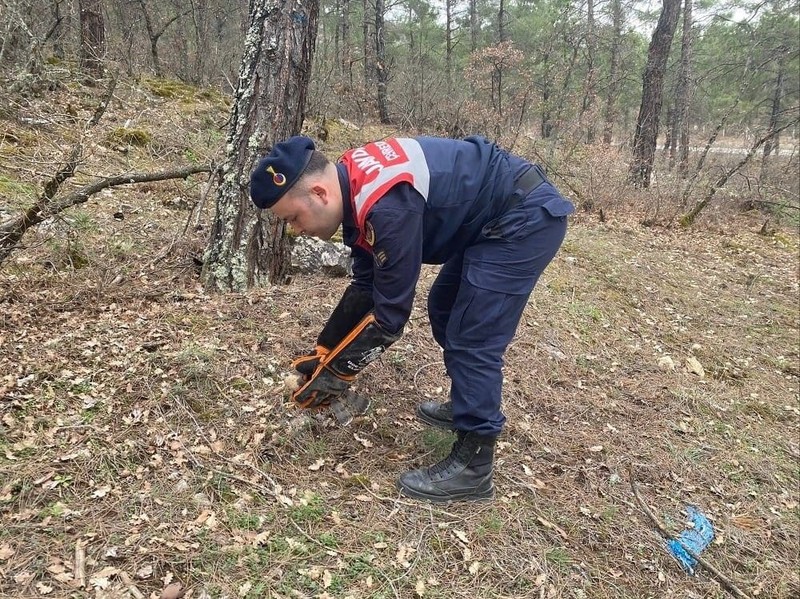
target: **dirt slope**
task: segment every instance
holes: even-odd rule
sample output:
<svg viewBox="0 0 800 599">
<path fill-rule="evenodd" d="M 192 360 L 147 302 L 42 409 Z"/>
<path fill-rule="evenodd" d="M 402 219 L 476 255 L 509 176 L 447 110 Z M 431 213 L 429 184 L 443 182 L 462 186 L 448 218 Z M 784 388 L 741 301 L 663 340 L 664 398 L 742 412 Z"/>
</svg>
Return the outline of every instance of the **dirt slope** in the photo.
<svg viewBox="0 0 800 599">
<path fill-rule="evenodd" d="M 707 570 L 690 577 L 671 559 L 630 484 L 672 534 L 684 531 L 686 506 L 696 505 L 713 521 L 717 539 L 703 554 L 720 572 L 753 596 L 792 597 L 800 593 L 797 559 L 800 548 L 798 401 L 798 246 L 795 234 L 756 235 L 753 223 L 737 220 L 721 231 L 674 232 L 643 228 L 619 215 L 604 225 L 579 215 L 557 259 L 540 281 L 506 360 L 505 410 L 509 424 L 500 444 L 495 502 L 435 507 L 398 497 L 393 483 L 403 471 L 447 454 L 452 437 L 423 427 L 412 415 L 422 397 L 445 397 L 448 386 L 438 349 L 429 335 L 423 300 L 437 269 L 424 269 L 415 310 L 404 337 L 357 381 L 359 390 L 374 400 L 370 413 L 341 430 L 324 413 L 311 417 L 286 408 L 281 380 L 291 356 L 309 347 L 348 281 L 310 276 L 284 286 L 227 296 L 207 295 L 199 285 L 194 258 L 202 251 L 204 230 L 194 231 L 192 207 L 202 192 L 202 180 L 117 189 L 35 232 L 0 272 L 0 597 L 159 597 L 165 586 L 179 582 L 191 597 L 597 597 L 724 597 L 727 593 Z M 112 142 L 98 142 L 83 174 L 176 162 L 215 151 L 210 138 L 225 111 L 197 96 L 158 114 L 153 93 L 134 86 L 120 93 L 108 127 L 131 120 L 155 135 L 149 146 L 116 148 Z M 23 172 L 46 171 L 45 149 L 68 148 L 59 121 L 47 129 L 10 118 L 0 122 L 18 141 L 3 143 L 5 186 L 27 184 Z M 15 201 L 23 204 L 30 189 L 17 187 Z M 75 90 L 49 102 L 75 102 Z M 209 223 L 209 205 L 199 221 Z"/>
</svg>

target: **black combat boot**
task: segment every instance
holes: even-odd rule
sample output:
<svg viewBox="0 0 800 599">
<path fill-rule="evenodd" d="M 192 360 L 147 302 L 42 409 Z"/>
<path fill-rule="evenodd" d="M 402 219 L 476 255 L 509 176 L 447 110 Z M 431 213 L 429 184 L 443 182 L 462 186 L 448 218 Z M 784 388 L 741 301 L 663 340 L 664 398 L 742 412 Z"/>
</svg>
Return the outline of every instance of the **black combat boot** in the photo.
<svg viewBox="0 0 800 599">
<path fill-rule="evenodd" d="M 449 456 L 440 462 L 428 468 L 416 469 L 403 474 L 398 481 L 398 488 L 403 495 L 433 502 L 442 502 L 490 499 L 494 496 L 494 487 L 492 479 L 496 437 L 482 436 L 474 433 L 460 431 Z"/>
<path fill-rule="evenodd" d="M 419 420 L 429 425 L 447 430 L 454 430 L 453 417 L 452 401 L 447 401 L 443 403 L 431 401 L 427 401 L 420 404 L 417 408 L 417 416 Z"/>
</svg>

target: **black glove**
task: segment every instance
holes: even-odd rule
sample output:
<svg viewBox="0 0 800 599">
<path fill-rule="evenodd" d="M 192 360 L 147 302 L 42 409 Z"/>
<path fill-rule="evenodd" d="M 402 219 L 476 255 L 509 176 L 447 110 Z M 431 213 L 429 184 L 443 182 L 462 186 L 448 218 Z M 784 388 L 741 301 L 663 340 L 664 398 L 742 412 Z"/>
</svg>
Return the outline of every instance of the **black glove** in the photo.
<svg viewBox="0 0 800 599">
<path fill-rule="evenodd" d="M 314 372 L 319 365 L 323 357 L 329 353 L 329 349 L 321 345 L 317 345 L 314 350 L 314 351 L 294 359 L 291 364 L 294 369 L 298 371 L 305 381 L 312 376 Z"/>
<path fill-rule="evenodd" d="M 342 297 L 320 333 L 314 351 L 295 359 L 291 364 L 301 376 L 301 390 L 316 377 L 315 373 L 323 358 L 346 337 L 371 309 L 373 305 L 372 291 L 351 285 L 346 288 Z M 305 389 L 309 396 L 300 407 L 323 407 L 329 405 L 331 401 L 344 391 L 335 392 L 341 385 L 334 382 L 325 385 L 324 379 Z"/>
<path fill-rule="evenodd" d="M 372 314 L 367 314 L 333 350 L 321 357 L 319 365 L 306 383 L 292 395 L 292 399 L 303 408 L 319 407 L 344 393 L 360 371 L 377 358 L 393 343 L 400 337 L 401 333 L 393 334 L 388 333 L 379 326 Z"/>
<path fill-rule="evenodd" d="M 337 346 L 373 308 L 373 300 L 372 291 L 350 285 L 346 289 L 342 297 L 317 338 L 317 345 L 328 350 Z"/>
<path fill-rule="evenodd" d="M 320 345 L 316 345 L 314 351 L 293 360 L 292 365 L 301 377 L 300 389 L 305 388 L 313 379 L 316 371 L 324 357 L 329 353 L 328 349 Z M 325 407 L 329 406 L 332 401 L 342 393 L 336 391 L 329 385 L 326 393 L 323 388 L 319 387 L 312 388 L 310 387 L 306 390 L 311 400 L 300 406 L 304 408 L 310 408 Z M 292 397 L 294 401 L 297 401 L 295 392 Z"/>
<path fill-rule="evenodd" d="M 341 378 L 321 364 L 315 373 L 292 395 L 292 399 L 302 408 L 311 409 L 329 406 L 332 401 L 338 398 L 349 389 L 351 382 Z"/>
</svg>

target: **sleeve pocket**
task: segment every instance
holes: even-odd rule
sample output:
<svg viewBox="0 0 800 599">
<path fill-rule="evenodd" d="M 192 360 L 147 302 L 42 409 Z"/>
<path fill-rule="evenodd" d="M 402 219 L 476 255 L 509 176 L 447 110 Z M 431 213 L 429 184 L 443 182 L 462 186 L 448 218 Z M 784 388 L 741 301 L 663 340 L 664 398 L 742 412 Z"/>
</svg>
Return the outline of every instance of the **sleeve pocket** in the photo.
<svg viewBox="0 0 800 599">
<path fill-rule="evenodd" d="M 542 207 L 553 217 L 557 218 L 564 217 L 574 212 L 575 208 L 573 204 L 567 200 L 559 197 L 548 200 Z"/>
</svg>

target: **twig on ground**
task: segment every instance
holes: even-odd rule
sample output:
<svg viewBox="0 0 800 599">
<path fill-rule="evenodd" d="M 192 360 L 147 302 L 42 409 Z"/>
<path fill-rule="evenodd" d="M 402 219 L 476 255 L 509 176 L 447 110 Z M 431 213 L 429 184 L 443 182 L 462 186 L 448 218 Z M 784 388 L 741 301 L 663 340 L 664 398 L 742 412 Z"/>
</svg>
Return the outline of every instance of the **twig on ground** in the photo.
<svg viewBox="0 0 800 599">
<path fill-rule="evenodd" d="M 216 469 L 211 469 L 210 471 L 215 474 L 237 481 L 248 486 L 256 489 L 272 497 L 277 499 L 277 494 L 275 491 L 271 490 L 264 486 L 231 473 Z"/>
<path fill-rule="evenodd" d="M 187 231 L 193 215 L 194 213 L 195 217 L 194 227 L 196 231 L 199 226 L 204 206 L 205 203 L 214 183 L 215 176 L 220 172 L 221 168 L 220 166 L 215 166 L 212 162 L 209 178 L 198 202 L 190 212 L 183 230 L 182 234 L 185 235 Z"/>
<path fill-rule="evenodd" d="M 418 368 L 414 375 L 413 380 L 414 386 L 417 391 L 421 391 L 417 385 L 417 377 L 421 371 L 431 366 L 443 364 L 441 360 L 428 363 L 424 364 Z"/>
<path fill-rule="evenodd" d="M 123 570 L 119 570 L 119 577 L 123 583 L 126 587 L 129 593 L 136 599 L 145 599 L 144 594 L 138 589 L 128 573 Z"/>
<path fill-rule="evenodd" d="M 642 509 L 659 532 L 665 539 L 677 541 L 683 549 L 705 569 L 711 573 L 724 588 L 736 597 L 743 599 L 751 599 L 751 596 L 743 591 L 731 580 L 705 559 L 693 551 L 679 540 L 674 538 L 667 530 L 645 502 L 641 496 L 634 478 L 632 470 L 628 472 L 632 491 L 639 504 Z"/>
<path fill-rule="evenodd" d="M 79 539 L 75 543 L 74 560 L 74 572 L 73 577 L 74 583 L 78 588 L 82 588 L 86 586 L 85 561 L 85 554 L 84 543 Z"/>
<path fill-rule="evenodd" d="M 330 547 L 327 547 L 317 540 L 312 537 L 307 533 L 290 517 L 288 519 L 298 532 L 305 538 L 309 541 L 318 546 L 327 552 L 330 552 L 336 555 L 340 555 L 340 552 Z"/>
</svg>

